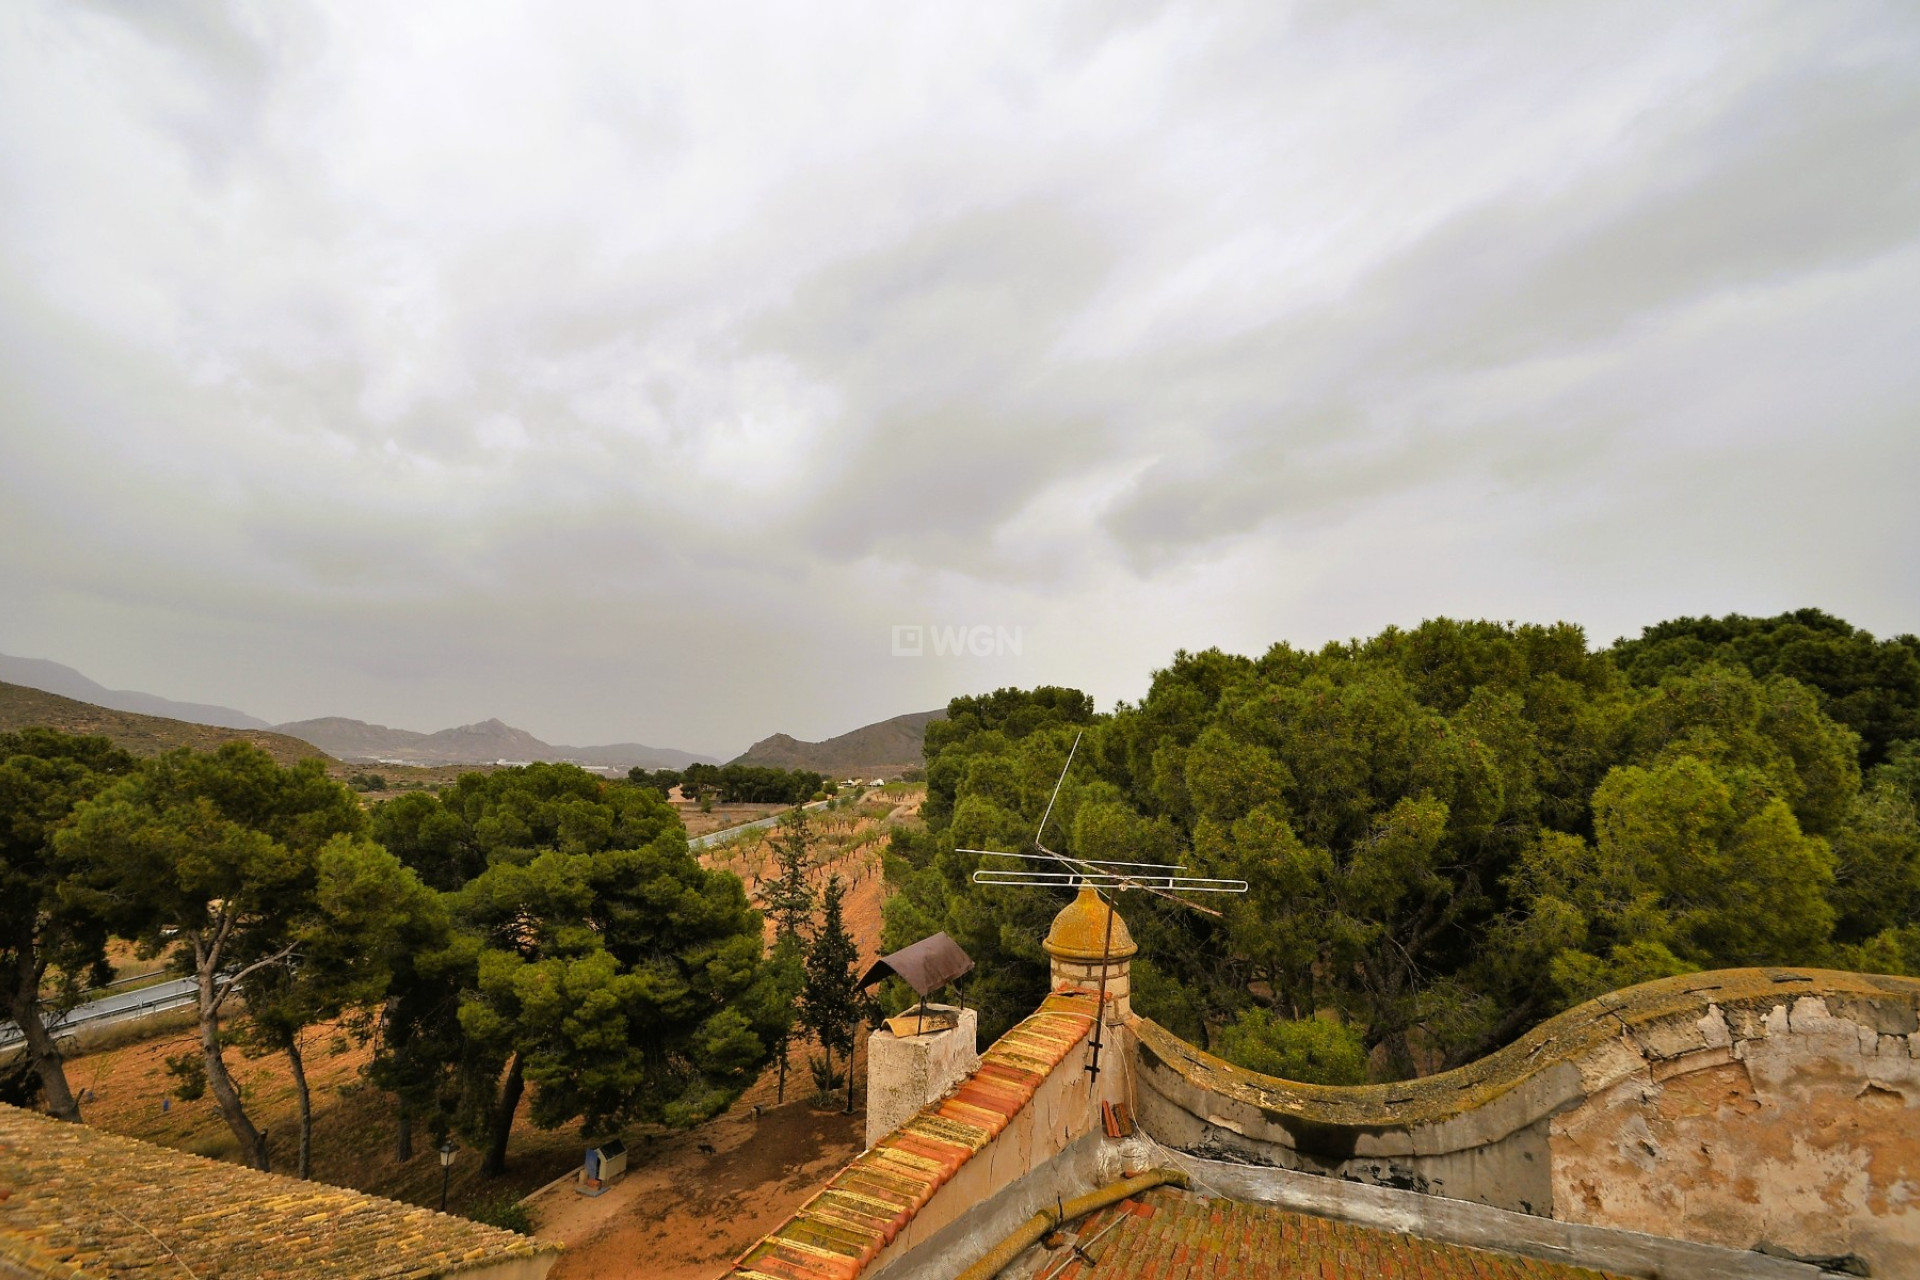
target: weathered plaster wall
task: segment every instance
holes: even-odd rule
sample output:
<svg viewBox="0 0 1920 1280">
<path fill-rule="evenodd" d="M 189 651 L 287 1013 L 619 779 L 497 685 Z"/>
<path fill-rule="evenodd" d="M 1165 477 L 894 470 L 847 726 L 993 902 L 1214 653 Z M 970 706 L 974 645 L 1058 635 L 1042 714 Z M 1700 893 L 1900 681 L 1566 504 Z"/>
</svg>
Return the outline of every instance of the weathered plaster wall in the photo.
<svg viewBox="0 0 1920 1280">
<path fill-rule="evenodd" d="M 1550 1122 L 1554 1213 L 1564 1220 L 1687 1234 L 1688 1238 L 1740 1248 L 1771 1241 L 1803 1254 L 1863 1256 L 1883 1275 L 1920 1274 L 1920 1057 L 1914 1010 L 1884 1003 L 1804 995 L 1765 1008 L 1712 1006 L 1692 1024 L 1668 1026 L 1662 1054 L 1628 1066 L 1625 1076 Z"/>
<path fill-rule="evenodd" d="M 1059 1154 L 986 1198 L 968 1207 L 939 1231 L 923 1235 L 913 1250 L 884 1253 L 860 1280 L 951 1280 L 1043 1208 L 1067 1201 L 1118 1178 L 1113 1142 L 1098 1130 L 1078 1137 Z"/>
<path fill-rule="evenodd" d="M 1788 1260 L 1618 1228 L 1560 1221 L 1459 1200 L 1276 1168 L 1211 1161 L 1157 1147 L 1129 1164 L 1168 1164 L 1187 1171 L 1195 1186 L 1235 1201 L 1258 1202 L 1378 1229 L 1400 1232 L 1421 1238 L 1583 1267 L 1614 1276 L 1659 1280 L 1823 1280 L 1819 1268 Z"/>
<path fill-rule="evenodd" d="M 1860 1254 L 1882 1275 L 1920 1274 L 1920 981 L 1817 970 L 1740 970 L 1690 975 L 1610 994 L 1561 1015 L 1493 1055 L 1459 1070 L 1402 1084 L 1341 1088 L 1301 1085 L 1241 1071 L 1138 1019 L 1137 1109 L 1144 1128 L 1163 1144 L 1201 1156 L 1298 1170 L 1431 1193 L 1570 1221 L 1623 1227 L 1743 1249 L 1765 1242 L 1805 1254 Z"/>
</svg>

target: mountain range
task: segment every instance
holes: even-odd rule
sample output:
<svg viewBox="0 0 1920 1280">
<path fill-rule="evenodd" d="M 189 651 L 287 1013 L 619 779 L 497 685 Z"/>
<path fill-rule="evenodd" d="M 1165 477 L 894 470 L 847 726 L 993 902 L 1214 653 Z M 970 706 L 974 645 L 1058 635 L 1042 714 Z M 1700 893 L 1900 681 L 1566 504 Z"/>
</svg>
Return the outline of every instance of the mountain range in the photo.
<svg viewBox="0 0 1920 1280">
<path fill-rule="evenodd" d="M 626 743 L 581 747 L 551 744 L 495 719 L 429 733 L 389 727 L 342 717 L 325 717 L 276 725 L 229 707 L 178 701 L 143 692 L 109 689 L 72 668 L 49 660 L 0 655 L 0 681 L 113 711 L 231 729 L 268 731 L 307 743 L 340 760 L 433 765 L 549 760 L 617 768 L 679 769 L 693 762 L 719 763 L 712 757 L 676 749 Z"/>
<path fill-rule="evenodd" d="M 629 742 L 582 747 L 546 743 L 528 732 L 494 719 L 428 733 L 340 717 L 323 717 L 275 725 L 229 707 L 178 701 L 139 691 L 109 689 L 72 668 L 49 660 L 0 656 L 0 730 L 39 722 L 72 731 L 102 733 L 141 755 L 180 744 L 206 748 L 228 738 L 243 737 L 260 743 L 282 758 L 296 758 L 307 745 L 342 761 L 429 765 L 489 764 L 497 762 L 566 761 L 605 768 L 680 769 L 691 763 L 720 763 L 711 756 Z M 946 715 L 943 709 L 900 715 L 820 742 L 807 742 L 779 732 L 756 743 L 734 762 L 784 768 L 804 768 L 835 776 L 892 776 L 921 764 L 925 725 Z M 238 732 L 214 733 L 209 727 Z"/>
<path fill-rule="evenodd" d="M 580 747 L 546 743 L 525 730 L 505 724 L 497 718 L 429 733 L 390 727 L 342 717 L 326 717 L 277 725 L 277 731 L 305 740 L 341 759 L 413 764 L 458 764 L 499 762 L 561 761 L 615 768 L 679 769 L 696 762 L 719 763 L 714 758 L 677 749 L 627 743 Z"/>
</svg>

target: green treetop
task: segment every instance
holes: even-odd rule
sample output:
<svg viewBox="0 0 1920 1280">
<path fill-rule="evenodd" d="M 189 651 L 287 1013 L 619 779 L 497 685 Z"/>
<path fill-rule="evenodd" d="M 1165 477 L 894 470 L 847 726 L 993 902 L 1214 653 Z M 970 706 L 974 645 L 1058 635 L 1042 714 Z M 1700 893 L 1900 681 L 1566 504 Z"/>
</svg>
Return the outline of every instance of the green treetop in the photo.
<svg viewBox="0 0 1920 1280">
<path fill-rule="evenodd" d="M 134 768 L 134 759 L 102 737 L 76 737 L 42 727 L 0 735 L 0 975 L 4 975 L 10 1017 L 22 1031 L 26 1050 L 52 1114 L 69 1121 L 80 1121 L 80 1110 L 66 1079 L 61 1052 L 42 1022 L 42 994 L 52 970 L 66 1003 L 77 999 L 84 983 L 103 983 L 110 977 L 104 947 L 108 932 L 103 917 L 74 898 L 68 887 L 82 869 L 58 852 L 53 836 L 77 806 Z"/>
<path fill-rule="evenodd" d="M 55 840 L 62 856 L 88 867 L 87 883 L 75 898 L 153 951 L 169 951 L 196 982 L 201 1047 L 209 1089 L 247 1159 L 263 1170 L 270 1165 L 265 1138 L 249 1117 L 222 1055 L 221 1017 L 228 995 L 265 969 L 294 962 L 315 912 L 324 847 L 336 836 L 358 834 L 365 818 L 351 792 L 327 778 L 319 761 L 306 760 L 284 769 L 250 743 L 230 743 L 209 754 L 180 750 L 157 756 L 83 805 Z"/>
</svg>

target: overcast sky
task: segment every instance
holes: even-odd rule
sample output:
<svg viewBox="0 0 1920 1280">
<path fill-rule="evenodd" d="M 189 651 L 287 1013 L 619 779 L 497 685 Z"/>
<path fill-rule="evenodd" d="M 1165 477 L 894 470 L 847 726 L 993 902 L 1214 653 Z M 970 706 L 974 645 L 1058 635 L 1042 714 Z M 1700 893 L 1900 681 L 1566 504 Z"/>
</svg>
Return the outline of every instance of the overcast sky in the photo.
<svg viewBox="0 0 1920 1280">
<path fill-rule="evenodd" d="M 1002 684 L 1064 683 L 1131 700 L 1177 648 L 1314 645 L 1440 614 L 1581 623 L 1600 644 L 1667 616 L 1819 606 L 1886 635 L 1920 628 L 1920 5 L 1898 2 L 1310 5 L 546 3 L 189 4 L 0 2 L 0 652 L 61 660 L 108 685 L 236 706 L 275 721 L 335 713 L 426 731 L 495 715 L 559 743 L 631 740 L 730 754 L 774 729 L 814 738 Z M 893 656 L 915 628 L 978 627 L 972 653 Z"/>
</svg>

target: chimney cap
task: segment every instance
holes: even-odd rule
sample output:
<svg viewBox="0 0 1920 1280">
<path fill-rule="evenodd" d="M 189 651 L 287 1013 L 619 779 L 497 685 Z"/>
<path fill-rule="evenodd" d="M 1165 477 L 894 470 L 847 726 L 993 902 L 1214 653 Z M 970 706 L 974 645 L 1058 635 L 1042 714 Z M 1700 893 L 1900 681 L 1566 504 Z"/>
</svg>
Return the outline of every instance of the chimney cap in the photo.
<svg viewBox="0 0 1920 1280">
<path fill-rule="evenodd" d="M 966 974 L 973 968 L 973 960 L 944 932 L 940 932 L 876 960 L 859 980 L 859 988 L 863 989 L 890 976 L 899 976 L 923 997 Z"/>
<path fill-rule="evenodd" d="M 1105 957 L 1113 961 L 1127 960 L 1138 951 L 1124 920 L 1103 901 L 1091 885 L 1083 883 L 1073 901 L 1056 915 L 1043 946 L 1049 955 L 1057 959 L 1085 962 L 1099 962 Z M 1109 917 L 1112 922 L 1110 947 L 1107 933 Z"/>
</svg>

